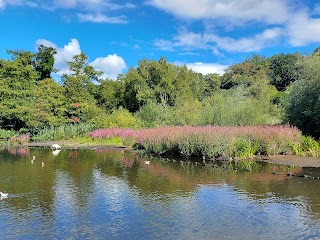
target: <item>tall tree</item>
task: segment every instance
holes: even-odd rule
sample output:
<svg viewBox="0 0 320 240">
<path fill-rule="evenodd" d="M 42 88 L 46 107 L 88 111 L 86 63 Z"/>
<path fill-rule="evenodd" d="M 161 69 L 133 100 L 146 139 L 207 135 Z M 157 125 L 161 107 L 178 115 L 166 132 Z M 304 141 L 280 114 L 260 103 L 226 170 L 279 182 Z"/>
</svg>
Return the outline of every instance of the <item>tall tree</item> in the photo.
<svg viewBox="0 0 320 240">
<path fill-rule="evenodd" d="M 94 81 L 97 81 L 99 77 L 102 73 L 100 71 L 96 71 L 93 67 L 87 64 L 87 56 L 83 53 L 74 56 L 72 62 L 68 62 L 70 74 L 69 75 L 65 74 L 62 77 L 62 82 L 65 89 L 66 100 L 69 106 L 68 114 L 70 122 L 75 122 L 86 121 L 90 119 L 90 116 L 94 115 L 94 111 L 97 109 L 95 97 L 97 91 L 97 87 L 94 83 Z"/>
<path fill-rule="evenodd" d="M 67 108 L 65 96 L 65 89 L 51 78 L 42 80 L 38 83 L 34 93 L 36 98 L 34 107 L 38 110 L 34 116 L 34 121 L 38 122 L 39 127 L 48 126 L 58 126 L 62 124 L 67 122 L 66 111 L 67 113 Z"/>
<path fill-rule="evenodd" d="M 275 55 L 271 57 L 270 62 L 270 66 L 268 71 L 268 75 L 270 79 L 270 83 L 276 87 L 278 91 L 285 91 L 287 86 L 291 84 L 293 82 L 299 79 L 301 75 L 301 71 L 300 66 L 297 62 L 303 57 L 299 54 L 278 54 L 280 55 Z"/>
<path fill-rule="evenodd" d="M 33 114 L 35 110 L 34 105 L 35 96 L 34 95 L 34 89 L 36 85 L 37 73 L 32 65 L 34 54 L 26 51 L 19 50 L 17 51 L 7 51 L 13 58 L 10 60 L 0 60 L 0 123 L 3 128 L 11 128 L 17 130 L 21 128 L 33 127 L 32 122 Z"/>
<path fill-rule="evenodd" d="M 56 54 L 57 53 L 55 48 L 49 47 L 47 47 L 43 45 L 39 45 L 38 47 L 38 51 L 35 55 L 35 59 L 34 64 L 35 68 L 37 71 L 39 75 L 39 80 L 43 80 L 51 77 L 51 73 L 56 71 L 56 69 L 54 69 L 54 54 Z"/>
<path fill-rule="evenodd" d="M 289 95 L 289 103 L 287 109 L 287 113 L 290 124 L 296 126 L 301 129 L 304 134 L 311 135 L 317 138 L 320 138 L 320 80 L 320 55 L 313 55 L 305 59 L 302 64 L 302 75 L 300 79 L 293 84 L 292 89 Z"/>
</svg>

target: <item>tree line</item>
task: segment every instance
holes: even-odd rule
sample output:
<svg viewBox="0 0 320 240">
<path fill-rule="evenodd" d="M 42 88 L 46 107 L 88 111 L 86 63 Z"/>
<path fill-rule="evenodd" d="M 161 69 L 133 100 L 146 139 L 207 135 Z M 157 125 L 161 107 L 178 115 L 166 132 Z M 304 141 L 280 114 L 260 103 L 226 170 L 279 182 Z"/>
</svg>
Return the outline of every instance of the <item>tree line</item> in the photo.
<svg viewBox="0 0 320 240">
<path fill-rule="evenodd" d="M 267 124 L 290 124 L 298 127 L 305 134 L 320 138 L 320 50 L 316 49 L 312 54 L 304 56 L 300 53 L 288 54 L 276 54 L 269 58 L 258 55 L 253 56 L 228 67 L 223 75 L 213 74 L 204 75 L 193 71 L 184 66 L 177 66 L 170 63 L 163 57 L 158 60 L 143 59 L 138 62 L 138 66 L 130 68 L 127 73 L 118 75 L 117 80 L 106 79 L 102 78 L 102 72 L 96 70 L 87 63 L 88 57 L 83 53 L 74 56 L 71 62 L 67 62 L 69 69 L 68 73 L 64 74 L 58 83 L 50 75 L 58 70 L 54 68 L 54 60 L 55 48 L 39 45 L 37 53 L 21 50 L 9 50 L 10 60 L 0 59 L 0 128 L 8 130 L 36 132 L 46 127 L 68 124 L 91 123 L 97 128 L 124 127 L 138 128 L 171 125 L 192 125 L 196 126 L 213 125 L 233 126 Z"/>
</svg>

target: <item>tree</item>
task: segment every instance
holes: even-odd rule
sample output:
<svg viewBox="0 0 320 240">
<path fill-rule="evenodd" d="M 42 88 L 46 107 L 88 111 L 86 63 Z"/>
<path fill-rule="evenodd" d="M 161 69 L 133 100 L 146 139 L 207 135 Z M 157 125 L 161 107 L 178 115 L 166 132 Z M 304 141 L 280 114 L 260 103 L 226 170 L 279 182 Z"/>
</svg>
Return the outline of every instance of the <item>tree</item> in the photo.
<svg viewBox="0 0 320 240">
<path fill-rule="evenodd" d="M 232 65 L 226 70 L 221 79 L 221 89 L 230 89 L 235 87 L 242 86 L 248 87 L 262 78 L 265 78 L 269 63 L 267 59 L 258 55 L 253 55 L 252 57 L 247 59 L 243 62 Z"/>
<path fill-rule="evenodd" d="M 68 112 L 69 121 L 75 123 L 89 120 L 90 116 L 94 115 L 94 109 L 98 111 L 96 104 L 95 96 L 97 92 L 97 86 L 92 82 L 98 80 L 102 73 L 99 71 L 97 71 L 91 66 L 86 63 L 88 58 L 83 52 L 79 54 L 74 56 L 72 62 L 68 62 L 70 74 L 69 75 L 65 74 L 62 77 L 62 83 L 65 90 L 65 94 L 67 103 L 69 107 Z"/>
<path fill-rule="evenodd" d="M 185 66 L 176 66 L 167 62 L 167 60 L 162 56 L 159 61 L 143 59 L 139 63 L 137 68 L 132 68 L 120 79 L 123 83 L 125 91 L 124 92 L 124 106 L 132 112 L 136 112 L 143 106 L 151 102 L 158 104 L 166 104 L 173 107 L 177 101 L 195 99 L 201 97 L 205 84 L 202 80 L 201 75 L 190 70 Z"/>
<path fill-rule="evenodd" d="M 54 54 L 56 54 L 57 53 L 55 48 L 49 47 L 47 47 L 43 45 L 39 45 L 38 47 L 38 51 L 35 55 L 35 59 L 34 64 L 35 68 L 39 75 L 39 80 L 43 80 L 46 79 L 51 78 L 51 73 L 56 71 L 56 69 L 54 69 Z"/>
<path fill-rule="evenodd" d="M 65 89 L 51 78 L 43 80 L 39 82 L 35 90 L 35 96 L 36 98 L 35 103 L 35 107 L 37 110 L 33 120 L 38 122 L 39 127 L 48 126 L 58 126 L 62 124 L 67 122 L 67 115 L 66 117 L 67 108 L 65 95 Z"/>
<path fill-rule="evenodd" d="M 301 129 L 304 134 L 311 135 L 317 138 L 320 138 L 320 83 L 320 56 L 314 55 L 305 59 L 301 65 L 302 71 L 301 79 L 295 82 L 293 85 L 291 93 L 289 95 L 289 101 L 287 109 L 287 114 L 290 124 L 296 126 Z"/>
<path fill-rule="evenodd" d="M 34 54 L 26 51 L 19 50 L 17 51 L 7 51 L 12 56 L 12 60 L 0 60 L 0 123 L 3 128 L 18 130 L 22 128 L 33 128 L 32 121 L 33 115 L 36 110 L 34 107 L 34 102 L 35 98 L 34 94 L 34 90 L 36 86 L 37 73 L 32 65 Z"/>
<path fill-rule="evenodd" d="M 107 112 L 111 112 L 112 110 L 116 109 L 120 106 L 123 101 L 124 87 L 122 82 L 120 81 L 106 80 L 101 80 L 98 89 L 97 97 L 96 97 L 98 105 L 99 106 Z"/>
<path fill-rule="evenodd" d="M 298 61 L 302 58 L 300 54 L 278 54 L 280 55 L 275 55 L 271 57 L 270 62 L 270 66 L 268 71 L 268 75 L 270 79 L 270 83 L 276 87 L 278 91 L 285 91 L 287 86 L 289 85 L 300 78 L 301 69 L 300 68 L 301 65 L 298 64 Z"/>
</svg>

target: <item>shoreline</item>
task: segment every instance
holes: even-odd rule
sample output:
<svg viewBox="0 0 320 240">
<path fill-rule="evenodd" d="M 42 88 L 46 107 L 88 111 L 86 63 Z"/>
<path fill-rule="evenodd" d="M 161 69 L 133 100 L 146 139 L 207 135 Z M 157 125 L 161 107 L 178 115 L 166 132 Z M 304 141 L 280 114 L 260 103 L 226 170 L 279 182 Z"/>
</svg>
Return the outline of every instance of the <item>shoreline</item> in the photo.
<svg viewBox="0 0 320 240">
<path fill-rule="evenodd" d="M 308 167 L 316 168 L 320 167 L 320 158 L 302 156 L 290 155 L 275 155 L 273 156 L 256 156 L 252 159 L 259 161 L 263 161 L 272 163 L 276 164 L 280 164 L 289 166 Z M 121 149 L 132 150 L 134 149 L 124 146 L 113 145 L 93 144 L 84 144 L 76 143 L 68 141 L 43 141 L 41 142 L 31 142 L 25 145 L 27 147 L 50 147 L 54 144 L 59 144 L 62 148 L 69 149 L 90 149 L 94 148 L 113 149 Z"/>
</svg>

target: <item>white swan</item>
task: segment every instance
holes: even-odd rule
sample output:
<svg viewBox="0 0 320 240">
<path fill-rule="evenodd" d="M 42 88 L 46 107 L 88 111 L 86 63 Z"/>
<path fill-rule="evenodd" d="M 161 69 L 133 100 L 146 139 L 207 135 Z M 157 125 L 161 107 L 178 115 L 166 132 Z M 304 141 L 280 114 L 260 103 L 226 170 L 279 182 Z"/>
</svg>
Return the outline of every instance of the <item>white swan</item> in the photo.
<svg viewBox="0 0 320 240">
<path fill-rule="evenodd" d="M 58 154 L 59 154 L 61 150 L 59 149 L 55 149 L 57 150 L 53 150 L 52 153 L 54 156 L 58 156 Z"/>
<path fill-rule="evenodd" d="M 50 147 L 53 149 L 61 149 L 60 145 L 56 144 L 54 144 Z"/>
<path fill-rule="evenodd" d="M 1 199 L 6 198 L 8 197 L 8 193 L 6 193 L 0 192 L 0 197 Z"/>
</svg>

